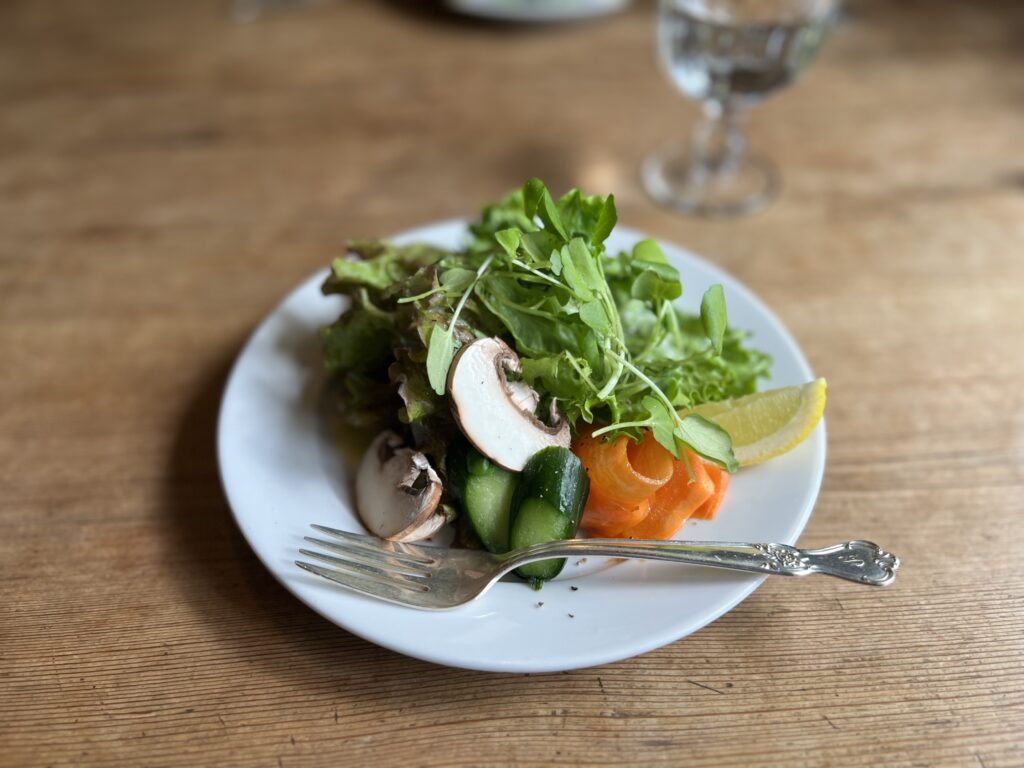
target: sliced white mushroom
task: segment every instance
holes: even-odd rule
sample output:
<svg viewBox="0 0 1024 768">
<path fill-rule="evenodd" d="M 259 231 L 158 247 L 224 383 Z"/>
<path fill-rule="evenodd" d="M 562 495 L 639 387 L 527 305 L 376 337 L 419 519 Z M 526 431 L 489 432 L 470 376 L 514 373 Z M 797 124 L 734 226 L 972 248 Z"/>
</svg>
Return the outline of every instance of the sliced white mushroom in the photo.
<svg viewBox="0 0 1024 768">
<path fill-rule="evenodd" d="M 437 533 L 440 529 L 448 521 L 444 514 L 432 514 L 423 523 L 416 527 L 405 532 L 401 536 L 390 537 L 391 541 L 408 542 L 421 541 L 430 537 Z"/>
<path fill-rule="evenodd" d="M 360 519 L 370 532 L 383 538 L 395 541 L 413 541 L 425 538 L 436 532 L 446 521 L 440 502 L 442 490 L 441 480 L 424 454 L 407 447 L 396 433 L 385 430 L 374 439 L 363 458 L 356 479 L 356 506 Z"/>
<path fill-rule="evenodd" d="M 571 439 L 569 426 L 552 405 L 552 427 L 544 423 L 534 415 L 540 397 L 525 382 L 508 380 L 507 373 L 521 373 L 521 361 L 509 346 L 496 337 L 477 340 L 463 347 L 454 360 L 450 370 L 447 385 L 454 415 L 463 433 L 480 452 L 499 465 L 513 471 L 521 471 L 531 456 L 543 448 L 551 446 L 568 447 Z"/>
<path fill-rule="evenodd" d="M 531 414 L 535 414 L 540 399 L 538 393 L 534 390 L 524 381 L 518 380 L 508 382 L 508 386 L 510 393 L 510 398 L 519 409 Z"/>
</svg>

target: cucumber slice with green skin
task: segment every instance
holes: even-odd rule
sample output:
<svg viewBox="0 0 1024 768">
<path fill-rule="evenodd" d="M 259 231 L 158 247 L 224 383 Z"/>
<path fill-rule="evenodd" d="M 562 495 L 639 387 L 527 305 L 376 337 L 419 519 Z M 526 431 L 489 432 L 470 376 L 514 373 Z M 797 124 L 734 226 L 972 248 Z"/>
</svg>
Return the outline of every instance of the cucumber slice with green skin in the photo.
<svg viewBox="0 0 1024 768">
<path fill-rule="evenodd" d="M 531 498 L 522 502 L 516 514 L 512 544 L 515 549 L 543 542 L 572 538 L 575 532 L 571 520 L 566 517 L 556 508 L 541 499 Z M 558 575 L 564 566 L 565 558 L 539 561 L 522 566 L 515 571 L 518 575 L 533 582 L 551 579 Z"/>
<path fill-rule="evenodd" d="M 449 480 L 453 485 L 450 491 L 454 497 L 460 499 L 470 525 L 486 550 L 496 553 L 508 552 L 509 547 L 509 530 L 510 510 L 519 475 L 497 466 L 469 445 L 449 452 Z"/>
<path fill-rule="evenodd" d="M 580 460 L 568 449 L 560 447 L 550 447 L 540 451 L 529 460 L 520 478 L 512 505 L 510 547 L 515 549 L 543 542 L 573 538 L 576 534 L 589 492 L 589 480 Z M 558 575 L 564 566 L 565 558 L 559 558 L 527 564 L 517 569 L 516 573 L 536 587 L 542 582 Z"/>
</svg>

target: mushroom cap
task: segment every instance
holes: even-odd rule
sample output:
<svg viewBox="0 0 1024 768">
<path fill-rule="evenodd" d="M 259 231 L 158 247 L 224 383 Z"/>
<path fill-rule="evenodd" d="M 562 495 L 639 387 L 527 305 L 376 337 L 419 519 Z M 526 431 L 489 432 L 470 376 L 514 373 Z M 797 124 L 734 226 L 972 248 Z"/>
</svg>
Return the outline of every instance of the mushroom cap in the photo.
<svg viewBox="0 0 1024 768">
<path fill-rule="evenodd" d="M 378 434 L 364 455 L 356 479 L 356 506 L 360 519 L 370 532 L 383 538 L 398 541 L 411 541 L 425 538 L 437 530 L 446 520 L 438 510 L 442 488 L 441 481 L 424 454 L 405 446 L 400 436 L 390 430 Z M 431 517 L 438 517 L 435 524 Z"/>
<path fill-rule="evenodd" d="M 506 372 L 520 373 L 521 365 L 518 356 L 505 342 L 496 338 L 483 338 L 465 345 L 456 356 L 450 369 L 447 385 L 453 412 L 461 430 L 477 450 L 499 465 L 512 471 L 521 471 L 532 456 L 542 449 L 551 446 L 569 447 L 571 436 L 569 425 L 552 406 L 553 427 L 546 425 L 533 413 L 540 398 L 523 382 L 509 382 Z"/>
</svg>

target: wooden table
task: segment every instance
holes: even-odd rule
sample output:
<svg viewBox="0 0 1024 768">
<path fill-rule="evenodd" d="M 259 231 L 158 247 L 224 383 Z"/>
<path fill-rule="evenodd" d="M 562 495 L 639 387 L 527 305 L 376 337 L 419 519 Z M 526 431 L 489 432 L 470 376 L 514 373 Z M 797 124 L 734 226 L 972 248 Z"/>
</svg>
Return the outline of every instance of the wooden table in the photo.
<svg viewBox="0 0 1024 768">
<path fill-rule="evenodd" d="M 422 765 L 585 764 L 1018 766 L 1024 764 L 1024 395 L 1024 152 L 1021 50 L 1024 6 L 1001 2 L 856 3 L 805 81 L 755 110 L 751 143 L 779 161 L 786 181 L 782 198 L 764 214 L 733 221 L 695 221 L 657 208 L 640 191 L 637 167 L 645 152 L 686 129 L 695 112 L 657 74 L 648 4 L 599 23 L 539 29 L 507 28 L 451 18 L 417 3 L 352 0 L 275 12 L 250 23 L 234 23 L 224 2 L 26 2 L 0 7 L 0 765 Z M 883 592 L 826 580 L 770 581 L 730 614 L 688 638 L 634 660 L 562 675 L 524 676 L 459 672 L 394 655 L 335 628 L 296 601 L 260 566 L 236 531 L 220 488 L 214 454 L 215 416 L 227 369 L 250 330 L 292 286 L 329 260 L 346 236 L 378 235 L 475 209 L 534 173 L 554 186 L 616 192 L 622 221 L 695 249 L 739 277 L 776 309 L 829 383 L 829 464 L 818 507 L 801 541 L 808 546 L 863 536 L 884 543 L 905 560 L 897 585 Z"/>
</svg>

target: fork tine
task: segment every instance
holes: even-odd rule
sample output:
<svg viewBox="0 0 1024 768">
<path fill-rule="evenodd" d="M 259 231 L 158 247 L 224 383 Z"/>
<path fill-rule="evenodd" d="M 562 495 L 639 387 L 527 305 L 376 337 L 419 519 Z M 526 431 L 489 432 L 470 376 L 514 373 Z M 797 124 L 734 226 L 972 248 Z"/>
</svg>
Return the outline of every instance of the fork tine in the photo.
<svg viewBox="0 0 1024 768">
<path fill-rule="evenodd" d="M 424 592 L 410 589 L 390 580 L 373 580 L 339 572 L 333 569 L 297 560 L 294 564 L 305 570 L 352 591 L 373 597 L 404 605 L 425 608 L 432 607 L 423 598 Z"/>
<path fill-rule="evenodd" d="M 417 564 L 430 565 L 434 563 L 435 559 L 424 553 L 422 548 L 398 542 L 386 541 L 373 536 L 357 534 L 316 524 L 312 524 L 312 528 L 348 544 L 366 550 L 374 554 L 387 556 Z"/>
<path fill-rule="evenodd" d="M 347 561 L 355 561 L 370 566 L 375 566 L 416 575 L 423 575 L 430 571 L 430 566 L 416 562 L 412 562 L 397 556 L 385 549 L 372 549 L 356 546 L 351 546 L 345 543 L 333 542 L 313 537 L 305 536 L 304 540 L 330 552 L 339 555 Z"/>
<path fill-rule="evenodd" d="M 429 578 L 429 573 L 424 571 L 416 573 L 404 573 L 396 571 L 371 563 L 367 563 L 356 560 L 342 558 L 306 549 L 299 549 L 300 554 L 336 565 L 338 570 L 369 578 L 391 581 L 408 585 L 414 588 L 424 590 L 429 588 L 423 579 Z"/>
</svg>

